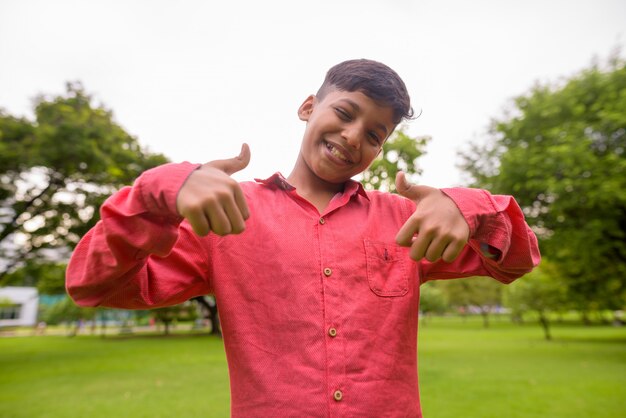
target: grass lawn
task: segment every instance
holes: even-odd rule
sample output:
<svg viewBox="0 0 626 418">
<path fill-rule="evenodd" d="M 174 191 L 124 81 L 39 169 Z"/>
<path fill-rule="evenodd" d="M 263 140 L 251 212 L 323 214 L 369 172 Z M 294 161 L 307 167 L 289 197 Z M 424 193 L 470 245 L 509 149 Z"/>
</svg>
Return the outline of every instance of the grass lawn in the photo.
<svg viewBox="0 0 626 418">
<path fill-rule="evenodd" d="M 440 318 L 421 326 L 419 340 L 419 362 L 420 390 L 424 415 L 428 418 L 529 418 L 619 418 L 626 417 L 626 329 L 613 327 L 558 325 L 553 326 L 553 341 L 544 341 L 542 331 L 537 324 L 513 325 L 507 320 L 493 321 L 489 329 L 484 329 L 479 318 L 464 321 L 458 318 Z"/>
<path fill-rule="evenodd" d="M 623 417 L 626 410 L 626 329 L 609 327 L 556 326 L 553 330 L 554 341 L 546 342 L 539 327 L 533 324 L 515 326 L 505 320 L 494 321 L 490 329 L 482 329 L 481 319 L 435 318 L 420 329 L 420 383 L 423 409 L 426 418 L 513 418 L 517 417 L 566 418 L 602 418 Z M 207 336 L 176 336 L 168 337 L 102 338 L 81 335 L 74 338 L 51 336 L 0 338 L 0 418 L 116 417 L 188 417 L 227 418 L 229 411 L 229 394 L 227 368 L 221 340 Z"/>
<path fill-rule="evenodd" d="M 72 338 L 57 336 L 0 338 L 0 417 L 5 418 L 114 418 L 229 417 L 229 391 L 227 367 L 221 339 L 205 336 L 144 337 L 121 339 L 80 336 Z"/>
</svg>

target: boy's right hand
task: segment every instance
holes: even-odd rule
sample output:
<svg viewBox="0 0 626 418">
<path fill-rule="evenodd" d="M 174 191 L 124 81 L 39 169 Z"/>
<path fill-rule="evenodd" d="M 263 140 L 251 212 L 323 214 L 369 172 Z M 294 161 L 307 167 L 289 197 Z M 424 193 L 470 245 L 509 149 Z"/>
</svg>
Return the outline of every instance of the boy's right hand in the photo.
<svg viewBox="0 0 626 418">
<path fill-rule="evenodd" d="M 239 156 L 228 159 L 211 161 L 203 165 L 191 174 L 181 188 L 176 199 L 176 207 L 179 214 L 188 220 L 195 233 L 201 236 L 205 236 L 211 231 L 220 236 L 241 233 L 245 228 L 245 221 L 249 216 L 249 210 L 243 193 L 237 181 L 230 176 L 246 167 L 250 160 L 250 150 L 248 145 L 244 143 Z"/>
</svg>

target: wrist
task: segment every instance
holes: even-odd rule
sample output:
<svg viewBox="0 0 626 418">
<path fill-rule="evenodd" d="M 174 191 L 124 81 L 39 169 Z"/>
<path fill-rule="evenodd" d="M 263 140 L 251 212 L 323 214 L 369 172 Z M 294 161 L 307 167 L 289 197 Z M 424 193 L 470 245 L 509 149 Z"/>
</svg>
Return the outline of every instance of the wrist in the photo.
<svg viewBox="0 0 626 418">
<path fill-rule="evenodd" d="M 183 219 L 178 212 L 176 203 L 178 194 L 181 188 L 188 178 L 200 165 L 187 162 L 180 163 L 170 163 L 162 165 L 146 171 L 139 177 L 135 185 L 139 190 L 145 206 L 151 213 L 159 216 L 163 216 L 172 221 L 179 222 Z"/>
</svg>

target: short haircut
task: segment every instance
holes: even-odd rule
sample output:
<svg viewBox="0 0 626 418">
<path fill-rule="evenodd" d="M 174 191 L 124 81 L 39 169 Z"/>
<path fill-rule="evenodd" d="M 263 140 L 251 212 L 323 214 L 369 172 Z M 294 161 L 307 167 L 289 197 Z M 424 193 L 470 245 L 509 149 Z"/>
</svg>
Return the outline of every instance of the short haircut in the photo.
<svg viewBox="0 0 626 418">
<path fill-rule="evenodd" d="M 359 91 L 381 105 L 388 106 L 393 109 L 394 124 L 398 124 L 403 120 L 413 119 L 414 112 L 410 103 L 410 98 L 404 82 L 396 72 L 386 65 L 376 61 L 365 59 L 356 59 L 342 62 L 329 69 L 323 82 L 316 95 L 321 101 L 332 89 L 351 92 Z"/>
</svg>

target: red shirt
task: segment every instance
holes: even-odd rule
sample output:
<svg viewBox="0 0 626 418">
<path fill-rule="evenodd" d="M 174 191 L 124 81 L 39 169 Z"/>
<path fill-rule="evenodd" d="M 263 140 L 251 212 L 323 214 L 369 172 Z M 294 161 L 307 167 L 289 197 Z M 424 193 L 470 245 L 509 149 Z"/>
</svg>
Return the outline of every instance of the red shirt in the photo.
<svg viewBox="0 0 626 418">
<path fill-rule="evenodd" d="M 536 240 L 513 197 L 495 196 L 478 189 L 443 189 L 457 204 L 470 225 L 471 241 L 454 263 L 413 261 L 408 257 L 408 249 L 395 244 L 395 235 L 416 208 L 413 202 L 395 194 L 365 191 L 358 182 L 347 182 L 343 193 L 336 194 L 323 214 L 305 200 L 278 173 L 263 181 L 241 183 L 251 214 L 241 235 L 198 237 L 176 213 L 175 196 L 186 178 L 198 166 L 185 163 L 167 165 L 145 172 L 132 187 L 125 187 L 107 200 L 101 209 L 102 220 L 81 239 L 67 269 L 67 291 L 81 305 L 141 309 L 180 303 L 196 295 L 215 294 L 218 303 L 231 381 L 231 415 L 237 417 L 421 417 L 417 377 L 417 342 L 419 286 L 425 280 L 487 275 L 507 283 L 532 269 L 540 260 Z M 480 254 L 480 243 L 496 248 L 501 255 L 497 261 Z"/>
</svg>

